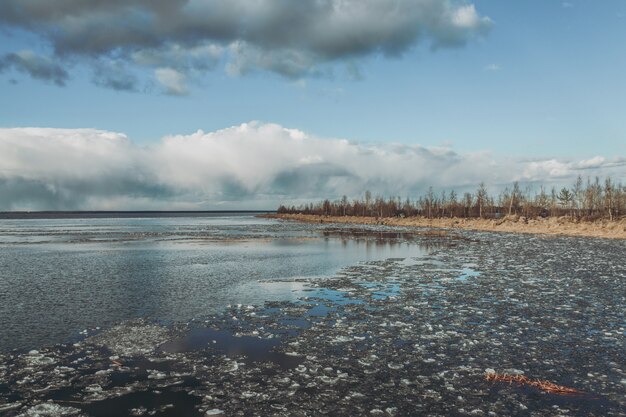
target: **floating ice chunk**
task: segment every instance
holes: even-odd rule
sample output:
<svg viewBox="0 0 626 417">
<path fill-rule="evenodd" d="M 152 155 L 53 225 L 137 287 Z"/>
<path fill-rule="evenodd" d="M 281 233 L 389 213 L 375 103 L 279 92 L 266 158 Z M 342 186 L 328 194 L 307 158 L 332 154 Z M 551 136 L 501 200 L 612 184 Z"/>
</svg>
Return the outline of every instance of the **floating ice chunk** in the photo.
<svg viewBox="0 0 626 417">
<path fill-rule="evenodd" d="M 0 412 L 3 412 L 22 407 L 22 403 L 18 402 L 15 403 L 11 403 L 5 404 L 0 405 Z"/>
<path fill-rule="evenodd" d="M 88 342 L 98 345 L 102 345 L 110 349 L 114 356 L 132 356 L 146 354 L 150 353 L 167 340 L 169 335 L 167 328 L 161 326 L 148 324 L 141 321 L 135 321 L 122 324 L 114 327 L 94 337 L 87 339 Z"/>
<path fill-rule="evenodd" d="M 133 416 L 140 416 L 146 413 L 147 412 L 147 408 L 143 407 L 139 407 L 137 408 L 133 408 L 130 410 L 130 414 Z"/>
<path fill-rule="evenodd" d="M 234 372 L 238 370 L 239 368 L 239 363 L 236 361 L 232 361 L 231 365 L 230 363 L 230 368 L 228 368 L 224 369 L 228 372 Z"/>
<path fill-rule="evenodd" d="M 337 382 L 338 378 L 332 378 L 324 375 L 319 377 L 319 380 L 326 384 L 334 384 Z"/>
<path fill-rule="evenodd" d="M 339 336 L 335 338 L 334 337 L 333 342 L 338 343 L 343 343 L 348 342 L 352 340 L 352 338 L 347 336 Z"/>
<path fill-rule="evenodd" d="M 153 379 L 157 380 L 161 379 L 165 379 L 167 376 L 165 373 L 154 370 L 148 370 L 149 376 L 148 374 L 148 379 Z"/>
<path fill-rule="evenodd" d="M 93 393 L 102 392 L 102 387 L 98 384 L 93 384 L 86 387 L 85 386 L 85 391 Z"/>
<path fill-rule="evenodd" d="M 505 368 L 504 373 L 512 375 L 523 375 L 524 373 L 524 371 L 516 369 L 515 369 L 509 368 L 511 369 L 506 369 Z"/>
<path fill-rule="evenodd" d="M 25 358 L 29 365 L 34 366 L 41 366 L 50 365 L 55 363 L 55 359 L 46 356 L 42 354 L 35 350 L 31 350 Z"/>
<path fill-rule="evenodd" d="M 64 407 L 54 403 L 50 402 L 36 405 L 30 408 L 23 413 L 17 417 L 54 417 L 71 416 L 79 414 L 81 410 L 71 407 Z"/>
</svg>

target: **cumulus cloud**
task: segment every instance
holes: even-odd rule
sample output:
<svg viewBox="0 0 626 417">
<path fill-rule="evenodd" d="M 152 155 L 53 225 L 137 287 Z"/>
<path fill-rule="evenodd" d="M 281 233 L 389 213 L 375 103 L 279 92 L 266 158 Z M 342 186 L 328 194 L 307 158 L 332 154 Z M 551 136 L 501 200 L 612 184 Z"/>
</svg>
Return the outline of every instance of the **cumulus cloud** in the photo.
<svg viewBox="0 0 626 417">
<path fill-rule="evenodd" d="M 7 69 L 12 68 L 28 74 L 33 78 L 53 83 L 59 86 L 64 86 L 69 76 L 66 70 L 49 58 L 44 56 L 39 55 L 29 50 L 25 50 L 14 53 L 9 53 L 0 58 L 0 72 Z"/>
<path fill-rule="evenodd" d="M 157 68 L 155 71 L 156 78 L 163 88 L 165 93 L 171 95 L 176 95 L 181 96 L 189 94 L 189 91 L 186 84 L 187 80 L 184 74 L 172 68 Z"/>
<path fill-rule="evenodd" d="M 498 158 L 487 152 L 458 153 L 446 148 L 429 148 L 416 145 L 366 145 L 339 139 L 324 139 L 278 125 L 253 122 L 213 132 L 169 136 L 148 147 L 138 146 L 123 134 L 92 129 L 0 128 L 0 210 L 34 209 L 159 209 L 274 208 L 281 203 L 294 203 L 348 195 L 355 198 L 367 190 L 386 196 L 416 196 L 432 186 L 438 189 L 472 189 L 482 181 L 493 187 L 508 185 L 513 181 L 546 184 L 572 184 L 577 175 L 613 175 L 615 180 L 626 180 L 615 175 L 623 171 L 626 158 L 607 159 L 599 157 L 581 161 L 569 161 L 552 159 L 524 161 L 513 158 Z"/>
<path fill-rule="evenodd" d="M 63 0 L 3 0 L 0 4 L 0 27 L 19 28 L 39 35 L 49 43 L 57 56 L 70 55 L 91 58 L 116 56 L 138 65 L 174 69 L 180 72 L 207 71 L 223 58 L 230 74 L 243 74 L 255 70 L 271 71 L 292 78 L 321 73 L 320 66 L 329 63 L 352 60 L 374 54 L 397 57 L 422 40 L 428 42 L 435 48 L 458 47 L 485 33 L 493 23 L 488 17 L 480 15 L 473 5 L 461 0 L 152 0 L 109 0 L 105 1 Z"/>
</svg>

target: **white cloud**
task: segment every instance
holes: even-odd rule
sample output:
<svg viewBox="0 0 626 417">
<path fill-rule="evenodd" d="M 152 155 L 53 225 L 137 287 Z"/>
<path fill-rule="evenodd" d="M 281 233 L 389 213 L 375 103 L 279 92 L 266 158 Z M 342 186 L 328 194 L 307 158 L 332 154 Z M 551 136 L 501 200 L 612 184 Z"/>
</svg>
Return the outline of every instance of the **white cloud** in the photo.
<svg viewBox="0 0 626 417">
<path fill-rule="evenodd" d="M 239 208 L 275 208 L 279 203 L 361 195 L 367 188 L 374 193 L 389 196 L 416 196 L 431 186 L 440 189 L 472 189 L 482 181 L 493 187 L 508 185 L 513 181 L 548 184 L 572 184 L 577 176 L 612 175 L 616 181 L 626 181 L 623 175 L 626 158 L 607 159 L 600 156 L 580 161 L 550 159 L 528 161 L 497 157 L 486 151 L 461 154 L 446 148 L 429 148 L 416 145 L 365 145 L 341 139 L 321 139 L 296 129 L 290 129 L 274 124 L 253 122 L 212 132 L 169 136 L 148 147 L 137 146 L 123 134 L 90 129 L 0 128 L 0 210 L 24 209 L 184 209 Z"/>
<path fill-rule="evenodd" d="M 486 65 L 484 68 L 485 71 L 496 72 L 500 70 L 501 70 L 501 66 L 497 64 L 491 63 L 493 64 Z"/>
<path fill-rule="evenodd" d="M 566 162 L 553 159 L 547 159 L 549 160 L 537 161 L 532 161 L 525 164 L 524 170 L 521 174 L 520 179 L 530 179 L 535 181 L 539 181 L 543 179 L 555 179 L 566 178 L 572 174 L 572 166 Z"/>
<path fill-rule="evenodd" d="M 480 17 L 477 12 L 474 5 L 466 5 L 460 7 L 454 11 L 452 21 L 456 26 L 461 28 L 475 30 L 486 24 L 490 24 L 490 19 L 486 17 Z"/>
<path fill-rule="evenodd" d="M 186 75 L 172 68 L 157 68 L 155 71 L 155 75 L 158 82 L 164 87 L 165 94 L 182 96 L 190 94 L 186 84 L 187 83 L 187 79 Z"/>
</svg>

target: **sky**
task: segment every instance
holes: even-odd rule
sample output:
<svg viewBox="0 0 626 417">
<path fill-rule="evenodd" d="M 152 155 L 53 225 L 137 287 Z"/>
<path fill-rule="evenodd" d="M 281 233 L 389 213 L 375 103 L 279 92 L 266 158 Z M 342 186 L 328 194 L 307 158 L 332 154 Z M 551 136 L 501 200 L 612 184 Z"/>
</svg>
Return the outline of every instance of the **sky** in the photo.
<svg viewBox="0 0 626 417">
<path fill-rule="evenodd" d="M 367 189 L 384 196 L 415 196 L 432 186 L 438 189 L 471 189 L 483 180 L 493 192 L 515 181 L 559 187 L 572 184 L 577 176 L 608 176 L 626 183 L 626 3 L 620 0 L 598 2 L 537 0 L 506 2 L 498 0 L 98 0 L 4 0 L 0 5 L 0 210 L 89 209 L 273 209 L 280 203 L 293 204 L 325 198 L 356 197 Z"/>
</svg>

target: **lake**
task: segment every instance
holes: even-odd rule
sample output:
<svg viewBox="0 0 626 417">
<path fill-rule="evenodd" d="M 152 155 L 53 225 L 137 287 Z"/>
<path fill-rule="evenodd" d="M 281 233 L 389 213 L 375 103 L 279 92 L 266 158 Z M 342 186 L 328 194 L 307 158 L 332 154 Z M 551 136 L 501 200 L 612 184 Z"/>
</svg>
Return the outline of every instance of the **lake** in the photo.
<svg viewBox="0 0 626 417">
<path fill-rule="evenodd" d="M 262 415 L 281 416 L 306 415 L 569 416 L 626 416 L 626 256 L 626 241 L 450 230 L 440 231 L 373 226 L 305 224 L 258 218 L 249 213 L 158 214 L 124 215 L 45 216 L 0 220 L 0 414 L 11 416 L 153 416 Z"/>
<path fill-rule="evenodd" d="M 219 311 L 229 304 L 262 304 L 265 300 L 296 299 L 298 285 L 293 283 L 278 284 L 263 281 L 292 281 L 297 278 L 326 277 L 334 274 L 341 268 L 358 262 L 419 255 L 425 249 L 418 244 L 394 239 L 376 239 L 376 235 L 353 237 L 345 226 L 334 232 L 330 228 L 258 218 L 251 214 L 226 213 L 182 214 L 144 214 L 140 217 L 112 214 L 110 218 L 81 214 L 68 219 L 66 214 L 50 215 L 46 218 L 0 219 L 0 326 L 3 330 L 0 342 L 0 350 L 25 349 L 67 341 L 86 328 L 104 327 L 120 320 L 141 317 L 167 322 L 187 320 Z"/>
</svg>

